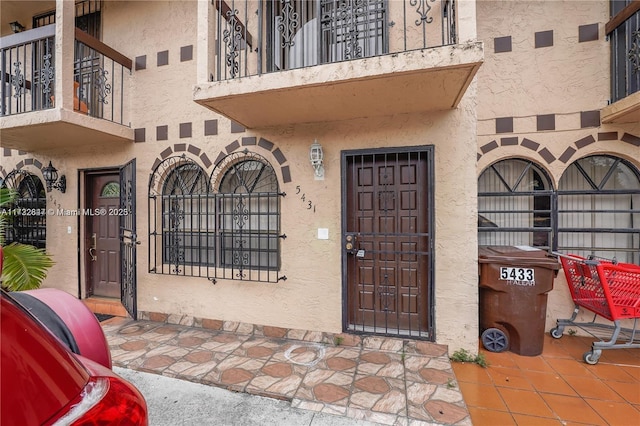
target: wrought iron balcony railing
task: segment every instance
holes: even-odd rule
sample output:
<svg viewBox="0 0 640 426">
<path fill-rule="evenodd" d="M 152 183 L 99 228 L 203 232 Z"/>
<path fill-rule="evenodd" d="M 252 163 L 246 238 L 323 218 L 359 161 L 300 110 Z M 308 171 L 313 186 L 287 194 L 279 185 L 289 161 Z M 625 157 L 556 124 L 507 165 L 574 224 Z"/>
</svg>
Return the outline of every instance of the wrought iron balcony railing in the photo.
<svg viewBox="0 0 640 426">
<path fill-rule="evenodd" d="M 0 73 L 3 77 L 3 83 L 0 89 L 0 116 L 5 116 L 32 112 L 53 108 L 59 100 L 55 100 L 55 83 L 56 69 L 62 66 L 55 54 L 55 23 L 46 26 L 0 38 Z M 74 92 L 69 94 L 74 96 L 74 110 L 80 113 L 124 125 L 129 125 L 126 95 L 133 61 L 103 43 L 76 28 L 75 32 L 74 73 Z"/>
<path fill-rule="evenodd" d="M 212 0 L 215 13 L 214 26 L 216 42 L 214 68 L 211 74 L 211 81 L 219 81 L 324 64 L 454 44 L 456 40 L 455 0 L 275 0 L 271 1 L 251 0 Z"/>
<path fill-rule="evenodd" d="M 640 6 L 636 3 L 628 3 L 630 4 L 614 17 L 606 26 L 606 31 L 610 38 L 611 42 L 611 80 L 612 86 L 611 90 L 612 102 L 618 101 L 634 93 L 640 91 Z"/>
</svg>

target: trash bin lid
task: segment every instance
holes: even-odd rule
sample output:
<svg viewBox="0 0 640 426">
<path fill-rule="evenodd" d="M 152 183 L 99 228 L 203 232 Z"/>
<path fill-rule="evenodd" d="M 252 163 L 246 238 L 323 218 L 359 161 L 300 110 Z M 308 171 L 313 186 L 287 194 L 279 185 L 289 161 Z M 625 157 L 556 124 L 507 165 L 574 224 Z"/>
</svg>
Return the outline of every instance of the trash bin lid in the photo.
<svg viewBox="0 0 640 426">
<path fill-rule="evenodd" d="M 558 259 L 544 250 L 529 246 L 481 246 L 478 250 L 478 263 L 498 263 L 512 265 L 536 267 L 541 267 L 554 270 L 558 270 L 560 267 Z"/>
</svg>

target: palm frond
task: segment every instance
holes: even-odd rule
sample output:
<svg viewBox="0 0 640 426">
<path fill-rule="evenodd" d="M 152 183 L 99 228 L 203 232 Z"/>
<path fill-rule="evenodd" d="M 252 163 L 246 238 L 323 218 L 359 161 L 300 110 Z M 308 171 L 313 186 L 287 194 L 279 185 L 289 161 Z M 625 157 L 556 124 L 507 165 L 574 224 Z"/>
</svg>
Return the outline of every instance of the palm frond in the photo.
<svg viewBox="0 0 640 426">
<path fill-rule="evenodd" d="M 17 291 L 34 289 L 39 287 L 47 275 L 47 271 L 53 264 L 52 260 L 46 252 L 33 246 L 17 243 L 13 243 L 3 248 L 4 258 L 2 273 L 2 287 L 11 291 Z"/>
<path fill-rule="evenodd" d="M 7 188 L 0 188 L 0 207 L 4 207 L 16 200 L 17 195 L 17 193 L 15 190 Z"/>
</svg>

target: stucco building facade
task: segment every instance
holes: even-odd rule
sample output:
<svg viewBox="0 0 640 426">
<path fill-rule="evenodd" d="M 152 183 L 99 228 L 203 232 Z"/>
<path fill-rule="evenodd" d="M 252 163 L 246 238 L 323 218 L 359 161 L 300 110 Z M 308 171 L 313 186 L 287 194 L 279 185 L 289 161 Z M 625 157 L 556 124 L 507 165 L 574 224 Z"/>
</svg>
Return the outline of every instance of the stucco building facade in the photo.
<svg viewBox="0 0 640 426">
<path fill-rule="evenodd" d="M 3 184 L 21 190 L 35 212 L 14 226 L 16 238 L 44 247 L 56 261 L 43 286 L 60 288 L 81 298 L 119 298 L 132 316 L 182 322 L 237 324 L 258 329 L 385 335 L 429 340 L 475 351 L 478 343 L 478 244 L 538 245 L 544 249 L 612 254 L 634 263 L 640 262 L 640 93 L 638 87 L 639 2 L 625 2 L 623 20 L 614 22 L 608 1 L 573 2 L 481 1 L 76 1 L 2 1 L 3 111 L 0 119 L 1 169 Z M 569 182 L 578 161 L 610 167 L 622 183 L 608 187 L 615 204 L 567 207 L 599 196 Z M 630 84 L 614 101 L 612 40 L 619 25 L 626 26 L 620 41 Z M 549 298 L 548 323 L 570 312 L 572 305 L 560 273 Z M 539 182 L 535 188 L 504 190 L 495 183 L 521 177 Z M 45 179 L 50 162 L 67 181 L 48 190 Z M 567 219 L 586 209 L 592 215 L 575 222 Z M 25 28 L 15 34 L 8 23 L 19 22 Z M 590 219 L 611 217 L 599 225 Z"/>
</svg>

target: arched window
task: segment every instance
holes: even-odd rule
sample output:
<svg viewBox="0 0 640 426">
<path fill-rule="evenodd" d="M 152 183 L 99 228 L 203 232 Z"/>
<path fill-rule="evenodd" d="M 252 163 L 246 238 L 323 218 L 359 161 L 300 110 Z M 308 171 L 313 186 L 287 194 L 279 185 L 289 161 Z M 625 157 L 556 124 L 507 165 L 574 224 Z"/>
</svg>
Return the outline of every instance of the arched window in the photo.
<svg viewBox="0 0 640 426">
<path fill-rule="evenodd" d="M 219 161 L 210 176 L 194 161 L 185 156 L 169 157 L 157 165 L 151 176 L 149 186 L 149 258 L 150 272 L 154 273 L 206 277 L 215 282 L 218 278 L 238 280 L 275 282 L 286 277 L 279 276 L 280 262 L 280 243 L 284 236 L 280 234 L 280 198 L 285 194 L 280 192 L 276 174 L 269 162 L 259 155 L 246 150 L 228 155 Z"/>
<path fill-rule="evenodd" d="M 208 213 L 215 211 L 208 201 L 208 188 L 207 175 L 201 167 L 193 162 L 179 162 L 167 171 L 166 178 L 162 187 L 162 204 L 163 256 L 164 262 L 170 264 L 176 273 L 186 273 L 184 267 L 213 265 L 214 260 L 213 251 L 216 247 L 209 240 L 213 239 L 214 225 L 208 221 Z"/>
<path fill-rule="evenodd" d="M 43 250 L 46 246 L 46 192 L 41 180 L 36 176 L 23 170 L 14 170 L 6 176 L 1 186 L 14 190 L 18 193 L 18 197 L 12 206 L 8 206 L 7 210 L 12 212 L 8 217 L 5 238 L 5 243 L 17 242 L 32 245 Z"/>
<path fill-rule="evenodd" d="M 220 181 L 218 192 L 221 198 L 219 218 L 219 225 L 221 233 L 221 266 L 234 267 L 244 274 L 244 269 L 279 269 L 279 225 L 280 219 L 278 182 L 273 168 L 267 163 L 255 159 L 243 160 L 230 164 Z"/>
<path fill-rule="evenodd" d="M 500 161 L 486 168 L 478 179 L 478 224 L 480 245 L 508 245 L 513 246 L 522 245 L 535 246 L 545 249 L 550 249 L 553 243 L 552 224 L 552 202 L 553 192 L 550 179 L 542 168 L 528 160 L 514 158 Z"/>
<path fill-rule="evenodd" d="M 559 181 L 558 194 L 558 250 L 585 256 L 592 255 L 608 258 L 615 258 L 619 261 L 640 264 L 640 172 L 630 163 L 620 158 L 602 155 L 595 155 L 579 159 L 568 167 Z"/>
</svg>

